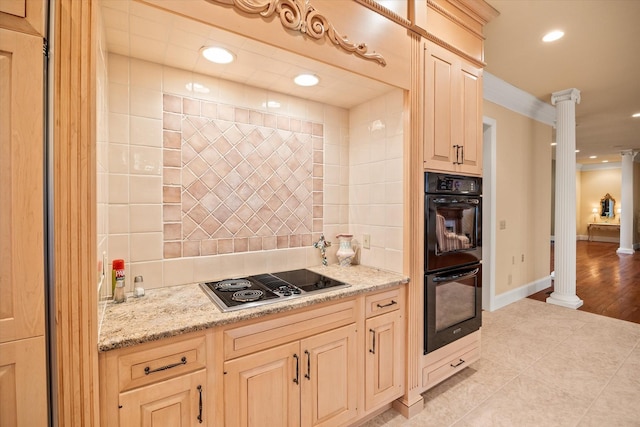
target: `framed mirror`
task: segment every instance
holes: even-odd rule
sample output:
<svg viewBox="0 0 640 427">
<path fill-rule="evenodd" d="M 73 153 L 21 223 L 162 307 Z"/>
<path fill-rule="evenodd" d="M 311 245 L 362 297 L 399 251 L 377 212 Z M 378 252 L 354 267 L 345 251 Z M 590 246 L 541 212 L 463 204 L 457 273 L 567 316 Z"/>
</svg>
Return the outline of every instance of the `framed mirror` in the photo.
<svg viewBox="0 0 640 427">
<path fill-rule="evenodd" d="M 615 199 L 612 198 L 608 192 L 601 200 L 600 205 L 601 209 L 600 216 L 603 218 L 615 218 Z"/>
</svg>

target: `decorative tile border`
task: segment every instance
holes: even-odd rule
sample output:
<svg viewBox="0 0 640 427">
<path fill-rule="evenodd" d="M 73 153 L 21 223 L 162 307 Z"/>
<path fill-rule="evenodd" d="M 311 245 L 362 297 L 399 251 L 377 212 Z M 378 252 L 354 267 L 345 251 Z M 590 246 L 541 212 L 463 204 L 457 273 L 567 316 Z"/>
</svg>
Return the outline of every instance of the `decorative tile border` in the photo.
<svg viewBox="0 0 640 427">
<path fill-rule="evenodd" d="M 163 201 L 164 259 L 307 246 L 311 245 L 315 233 L 321 233 L 323 222 L 323 124 L 186 97 L 163 94 Z"/>
</svg>

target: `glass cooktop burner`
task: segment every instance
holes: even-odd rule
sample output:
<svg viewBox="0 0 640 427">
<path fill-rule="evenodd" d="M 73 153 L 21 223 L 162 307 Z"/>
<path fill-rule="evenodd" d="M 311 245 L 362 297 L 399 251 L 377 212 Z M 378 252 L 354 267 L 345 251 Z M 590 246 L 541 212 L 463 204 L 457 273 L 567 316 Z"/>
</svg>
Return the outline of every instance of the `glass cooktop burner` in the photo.
<svg viewBox="0 0 640 427">
<path fill-rule="evenodd" d="M 220 309 L 225 312 L 267 304 L 319 292 L 348 287 L 349 285 L 305 269 L 301 269 L 270 274 L 262 274 L 241 278 L 226 279 L 218 282 L 207 282 L 200 285 L 205 292 Z"/>
</svg>

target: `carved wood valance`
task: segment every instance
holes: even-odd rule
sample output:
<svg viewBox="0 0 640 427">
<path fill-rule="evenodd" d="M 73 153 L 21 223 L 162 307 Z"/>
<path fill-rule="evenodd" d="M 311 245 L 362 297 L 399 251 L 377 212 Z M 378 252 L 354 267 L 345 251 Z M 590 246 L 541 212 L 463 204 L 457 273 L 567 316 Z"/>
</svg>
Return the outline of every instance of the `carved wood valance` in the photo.
<svg viewBox="0 0 640 427">
<path fill-rule="evenodd" d="M 286 29 L 297 31 L 317 40 L 326 37 L 333 43 L 346 51 L 357 55 L 365 59 L 377 62 L 382 66 L 386 66 L 386 61 L 381 54 L 375 52 L 369 52 L 366 43 L 351 43 L 346 36 L 341 35 L 329 21 L 307 0 L 207 0 L 213 3 L 228 5 L 248 14 L 258 14 L 264 18 L 268 18 L 275 14 L 279 17 L 282 24 Z"/>
</svg>

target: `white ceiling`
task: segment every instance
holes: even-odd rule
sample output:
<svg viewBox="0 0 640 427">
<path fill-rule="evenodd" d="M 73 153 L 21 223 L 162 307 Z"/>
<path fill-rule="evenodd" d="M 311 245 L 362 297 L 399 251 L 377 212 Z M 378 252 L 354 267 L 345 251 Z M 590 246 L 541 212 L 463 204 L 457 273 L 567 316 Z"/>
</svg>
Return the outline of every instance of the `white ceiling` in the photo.
<svg viewBox="0 0 640 427">
<path fill-rule="evenodd" d="M 110 52 L 141 59 L 227 80 L 345 108 L 350 108 L 390 91 L 392 86 L 358 75 L 240 36 L 130 0 L 101 0 L 103 22 L 107 43 L 107 48 Z M 233 63 L 225 65 L 214 64 L 204 59 L 200 54 L 201 47 L 215 44 L 231 50 L 237 57 Z M 316 87 L 302 88 L 293 84 L 293 77 L 304 72 L 312 72 L 319 76 L 320 82 Z"/>
<path fill-rule="evenodd" d="M 595 163 L 603 160 L 620 161 L 620 150 L 640 148 L 640 118 L 631 118 L 632 113 L 640 113 L 640 15 L 640 0 L 487 0 L 501 14 L 485 26 L 485 51 L 486 71 L 548 103 L 552 92 L 573 88 L 581 90 L 581 102 L 576 107 L 576 144 L 580 152 L 577 156 L 578 163 Z M 562 29 L 566 35 L 557 42 L 546 44 L 541 41 L 543 34 L 554 29 Z M 592 155 L 598 155 L 597 160 L 588 159 Z"/>
</svg>

